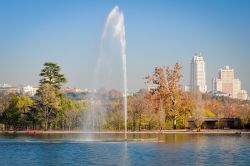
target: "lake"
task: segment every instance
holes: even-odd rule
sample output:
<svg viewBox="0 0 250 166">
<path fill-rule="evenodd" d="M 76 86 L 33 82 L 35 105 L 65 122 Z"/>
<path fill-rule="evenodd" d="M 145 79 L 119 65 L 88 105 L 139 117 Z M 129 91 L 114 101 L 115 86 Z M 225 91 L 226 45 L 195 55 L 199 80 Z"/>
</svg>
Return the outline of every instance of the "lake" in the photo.
<svg viewBox="0 0 250 166">
<path fill-rule="evenodd" d="M 116 165 L 120 166 L 135 165 L 215 165 L 250 165 L 250 134 L 174 134 L 170 133 L 164 134 L 128 134 L 128 142 L 123 141 L 124 134 L 87 134 L 81 133 L 69 134 L 40 134 L 36 135 L 18 134 L 8 134 L 0 133 L 0 165 L 26 165 L 75 165 Z"/>
</svg>

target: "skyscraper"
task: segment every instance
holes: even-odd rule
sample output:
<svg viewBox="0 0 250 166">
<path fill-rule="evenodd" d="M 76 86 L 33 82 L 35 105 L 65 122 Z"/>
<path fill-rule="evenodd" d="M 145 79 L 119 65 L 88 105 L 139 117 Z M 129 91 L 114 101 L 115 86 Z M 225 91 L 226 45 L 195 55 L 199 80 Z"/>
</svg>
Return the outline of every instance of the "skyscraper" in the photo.
<svg viewBox="0 0 250 166">
<path fill-rule="evenodd" d="M 230 97 L 235 98 L 241 99 L 243 100 L 247 100 L 248 98 L 247 92 L 245 90 L 241 90 L 241 82 L 239 79 L 235 79 L 234 73 L 234 69 L 232 69 L 228 66 L 226 66 L 219 70 L 218 74 L 218 78 L 213 80 L 213 91 L 214 93 L 221 92 L 225 94 Z"/>
<path fill-rule="evenodd" d="M 207 90 L 206 80 L 205 63 L 204 59 L 200 54 L 198 57 L 197 55 L 193 56 L 193 57 L 191 61 L 190 76 L 190 89 L 191 91 L 198 90 L 203 93 L 205 93 Z"/>
</svg>

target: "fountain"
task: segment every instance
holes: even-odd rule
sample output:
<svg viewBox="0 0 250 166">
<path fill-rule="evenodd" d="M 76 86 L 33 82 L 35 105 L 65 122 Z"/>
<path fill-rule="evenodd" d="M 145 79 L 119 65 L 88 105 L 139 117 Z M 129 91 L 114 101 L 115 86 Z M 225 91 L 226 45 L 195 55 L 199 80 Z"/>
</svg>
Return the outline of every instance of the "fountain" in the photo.
<svg viewBox="0 0 250 166">
<path fill-rule="evenodd" d="M 97 65 L 94 72 L 94 77 L 93 88 L 113 89 L 117 89 L 123 93 L 123 104 L 125 127 L 125 140 L 127 140 L 127 80 L 126 57 L 126 45 L 125 32 L 124 15 L 120 10 L 118 6 L 115 6 L 108 15 L 104 27 L 104 29 L 102 33 L 100 51 L 99 56 L 97 61 Z M 96 93 L 89 97 L 92 99 L 88 110 L 84 120 L 85 131 L 96 131 L 96 125 L 100 128 L 101 123 L 97 123 L 95 119 L 101 119 L 102 123 L 104 118 L 100 115 L 105 112 L 106 108 L 105 109 L 108 99 L 100 97 L 100 93 Z M 99 108 L 94 108 L 97 104 Z M 98 101 L 101 103 L 94 103 Z"/>
</svg>

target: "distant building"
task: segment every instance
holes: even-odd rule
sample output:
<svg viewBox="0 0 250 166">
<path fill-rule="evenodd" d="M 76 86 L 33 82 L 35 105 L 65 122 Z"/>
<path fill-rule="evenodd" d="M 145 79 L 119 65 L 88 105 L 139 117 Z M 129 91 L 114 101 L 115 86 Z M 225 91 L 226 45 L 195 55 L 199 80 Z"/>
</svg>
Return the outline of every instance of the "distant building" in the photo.
<svg viewBox="0 0 250 166">
<path fill-rule="evenodd" d="M 37 87 L 33 87 L 28 85 L 28 86 L 23 87 L 22 90 L 23 94 L 31 96 L 34 96 L 36 93 L 38 89 Z"/>
<path fill-rule="evenodd" d="M 20 93 L 20 88 L 11 86 L 12 85 L 4 84 L 0 86 L 0 94 L 5 95 L 7 95 L 11 93 L 15 94 Z"/>
<path fill-rule="evenodd" d="M 96 93 L 97 90 L 95 89 L 90 89 L 86 88 L 82 90 L 80 90 L 80 92 L 91 93 Z"/>
<path fill-rule="evenodd" d="M 192 91 L 198 90 L 203 93 L 205 93 L 207 91 L 206 78 L 205 63 L 204 58 L 200 55 L 198 56 L 194 55 L 191 61 L 190 70 L 190 85 L 189 90 Z"/>
<path fill-rule="evenodd" d="M 248 94 L 246 90 L 240 90 L 237 96 L 238 99 L 243 100 L 249 100 L 249 98 Z"/>
<path fill-rule="evenodd" d="M 6 88 L 13 87 L 11 85 L 4 83 L 5 84 L 0 84 L 0 88 Z"/>
<path fill-rule="evenodd" d="M 219 92 L 221 92 L 228 95 L 230 97 L 239 99 L 243 100 L 247 100 L 248 98 L 247 92 L 245 90 L 241 90 L 241 82 L 239 79 L 235 79 L 234 70 L 235 69 L 232 69 L 228 66 L 226 66 L 219 70 L 218 74 L 218 78 L 214 79 L 213 80 L 213 93 L 215 94 Z"/>
<path fill-rule="evenodd" d="M 76 88 L 70 87 L 62 87 L 61 90 L 62 92 L 67 93 L 79 93 L 83 91 L 81 90 Z"/>
<path fill-rule="evenodd" d="M 120 91 L 113 89 L 108 92 L 109 98 L 114 99 L 114 98 L 118 98 L 122 97 L 122 93 Z"/>
</svg>

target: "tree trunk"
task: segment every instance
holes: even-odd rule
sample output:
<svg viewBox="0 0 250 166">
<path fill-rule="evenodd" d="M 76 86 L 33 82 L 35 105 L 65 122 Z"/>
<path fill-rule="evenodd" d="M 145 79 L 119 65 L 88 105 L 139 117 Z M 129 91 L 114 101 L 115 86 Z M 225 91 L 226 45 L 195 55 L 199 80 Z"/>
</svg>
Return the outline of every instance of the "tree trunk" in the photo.
<svg viewBox="0 0 250 166">
<path fill-rule="evenodd" d="M 159 118 L 159 128 L 161 132 L 162 128 L 162 113 L 163 107 L 162 109 L 163 102 L 162 104 L 162 99 L 160 99 L 160 105 Z"/>
<path fill-rule="evenodd" d="M 135 131 L 136 127 L 136 117 L 134 112 L 133 114 L 133 131 Z"/>
<path fill-rule="evenodd" d="M 48 127 L 48 109 L 45 108 L 44 116 L 45 118 L 45 131 L 47 131 Z"/>
<path fill-rule="evenodd" d="M 176 129 L 176 116 L 174 116 L 173 125 L 173 129 Z"/>
<path fill-rule="evenodd" d="M 142 116 L 140 112 L 139 119 L 139 131 L 141 131 L 141 118 Z"/>
<path fill-rule="evenodd" d="M 48 127 L 48 120 L 46 118 L 45 123 L 45 131 L 47 131 Z"/>
</svg>

